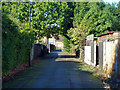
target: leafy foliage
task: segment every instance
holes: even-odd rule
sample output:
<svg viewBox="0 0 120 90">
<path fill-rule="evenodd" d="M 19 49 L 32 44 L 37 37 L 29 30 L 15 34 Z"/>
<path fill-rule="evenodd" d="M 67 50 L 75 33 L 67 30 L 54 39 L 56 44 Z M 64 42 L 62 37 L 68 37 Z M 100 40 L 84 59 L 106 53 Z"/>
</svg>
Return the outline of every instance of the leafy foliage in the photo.
<svg viewBox="0 0 120 90">
<path fill-rule="evenodd" d="M 2 60 L 2 66 L 3 70 L 2 71 L 2 75 L 5 76 L 13 69 L 18 66 L 24 63 L 27 63 L 29 59 L 29 53 L 31 49 L 31 46 L 34 40 L 34 32 L 31 30 L 29 30 L 28 25 L 25 25 L 19 21 L 18 22 L 17 18 L 14 16 L 18 14 L 15 13 L 16 9 L 11 7 L 16 6 L 14 3 L 3 3 L 3 7 L 2 20 L 2 44 L 3 50 L 2 48 L 3 53 Z M 26 27 L 26 28 L 23 27 L 27 26 Z M 7 8 L 12 8 L 10 9 Z M 14 10 L 14 15 L 13 13 Z"/>
<path fill-rule="evenodd" d="M 74 10 L 75 6 L 74 8 L 74 2 L 68 2 L 66 3 L 67 5 L 66 11 L 65 9 L 63 13 L 64 15 L 63 14 L 64 17 L 62 25 L 63 29 L 61 33 L 63 35 L 64 43 L 64 47 L 67 52 L 72 53 L 74 50 L 73 51 L 74 47 L 73 43 L 70 39 L 70 38 L 67 33 L 70 28 L 73 27 L 73 20 L 74 14 Z M 63 4 L 65 3 L 60 3 Z M 64 9 L 64 8 L 63 7 L 63 9 Z"/>
<path fill-rule="evenodd" d="M 36 38 L 35 37 L 35 33 L 36 31 L 39 37 L 38 39 L 41 37 L 45 36 L 48 38 L 52 35 L 56 37 L 57 39 L 57 35 L 61 34 L 65 34 L 70 27 L 72 26 L 71 21 L 72 23 L 72 19 L 69 17 L 73 16 L 73 11 L 71 7 L 73 6 L 72 3 L 60 2 L 37 2 L 34 4 L 32 4 L 30 5 L 31 9 L 31 31 L 29 28 L 29 3 L 27 2 L 5 2 L 7 3 L 2 3 L 3 8 L 2 9 L 3 12 L 2 17 L 2 26 L 3 32 L 2 30 L 3 36 L 3 45 L 2 45 L 4 49 L 3 50 L 3 76 L 7 75 L 12 69 L 23 63 L 26 63 L 28 60 L 29 56 L 29 52 L 31 48 L 32 43 L 34 43 Z"/>
<path fill-rule="evenodd" d="M 118 4 L 117 6 L 118 6 L 117 10 L 118 22 L 119 26 L 118 27 L 120 30 L 120 0 Z"/>
<path fill-rule="evenodd" d="M 37 2 L 33 7 L 34 13 L 33 12 L 32 22 L 32 26 L 37 32 L 38 33 L 42 36 L 47 36 L 49 38 L 51 33 L 53 36 L 56 32 L 56 34 L 59 33 L 56 28 L 57 28 L 57 24 L 58 25 L 60 21 L 58 20 L 58 16 L 59 10 L 58 12 L 58 6 L 54 3 L 50 2 L 52 3 L 48 2 L 40 2 L 42 3 Z M 57 7 L 55 7 L 56 5 Z"/>
<path fill-rule="evenodd" d="M 110 5 L 111 4 L 106 4 L 103 2 L 97 3 L 99 2 L 76 2 L 75 4 L 74 15 L 74 19 L 73 24 L 74 28 L 70 28 L 72 29 L 68 30 L 68 33 L 71 39 L 74 43 L 76 46 L 76 50 L 78 47 L 78 49 L 82 48 L 84 41 L 87 35 L 92 34 L 97 35 L 102 34 L 109 31 L 115 31 L 119 30 L 119 26 L 117 12 L 117 8 L 114 4 Z"/>
<path fill-rule="evenodd" d="M 63 35 L 64 45 L 65 51 L 69 52 L 70 54 L 71 50 L 71 41 L 64 36 Z"/>
<path fill-rule="evenodd" d="M 37 2 L 33 3 L 30 5 L 31 9 L 31 31 L 29 28 L 29 3 L 27 2 L 5 2 L 7 3 L 2 3 L 2 12 L 3 10 L 2 19 L 3 17 L 2 22 L 3 45 L 2 43 L 3 49 L 3 76 L 8 74 L 10 70 L 19 65 L 27 62 L 29 56 L 29 52 L 31 48 L 32 43 L 34 43 L 36 38 L 34 34 L 35 34 L 35 32 L 38 34 L 39 38 L 45 36 L 50 39 L 51 35 L 57 38 L 58 35 L 61 34 L 64 36 L 64 44 L 66 51 L 71 52 L 71 44 L 74 43 L 76 49 L 81 50 L 79 49 L 83 49 L 84 43 L 84 41 L 87 35 L 92 34 L 97 35 L 110 31 L 116 31 L 120 30 L 120 12 L 119 14 L 120 8 L 120 1 L 117 6 L 108 4 L 106 4 L 103 2 L 52 2 Z"/>
<path fill-rule="evenodd" d="M 70 17 L 72 9 L 71 10 L 70 5 L 67 4 L 69 3 L 63 2 L 36 2 L 35 6 L 34 4 L 33 6 L 33 10 L 32 8 L 33 13 L 32 20 L 32 26 L 39 35 L 40 33 L 41 38 L 43 36 L 47 36 L 45 37 L 50 38 L 51 36 L 51 35 L 56 37 L 57 35 L 66 33 L 66 30 L 71 27 L 69 26 L 71 21 L 73 20 L 71 19 L 70 18 Z"/>
</svg>

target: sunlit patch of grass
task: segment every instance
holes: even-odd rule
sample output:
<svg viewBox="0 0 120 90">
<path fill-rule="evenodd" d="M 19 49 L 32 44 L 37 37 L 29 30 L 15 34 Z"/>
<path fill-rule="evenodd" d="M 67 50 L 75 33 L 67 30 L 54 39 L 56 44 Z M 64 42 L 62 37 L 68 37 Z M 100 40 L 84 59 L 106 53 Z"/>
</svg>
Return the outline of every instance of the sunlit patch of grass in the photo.
<svg viewBox="0 0 120 90">
<path fill-rule="evenodd" d="M 100 80 L 100 78 L 93 74 L 90 76 L 90 77 L 95 80 Z"/>
<path fill-rule="evenodd" d="M 99 73 L 93 73 L 93 76 L 99 76 L 101 74 Z"/>
<path fill-rule="evenodd" d="M 84 63 L 79 69 L 83 71 L 86 71 L 93 72 L 94 68 L 95 67 L 89 67 L 88 65 L 84 65 Z"/>
<path fill-rule="evenodd" d="M 88 65 L 81 60 L 80 61 L 81 65 L 80 63 L 79 67 L 80 65 L 79 70 L 83 71 L 87 71 L 91 73 L 91 77 L 95 79 L 101 79 L 107 77 L 103 74 L 105 73 L 100 69 L 91 65 Z"/>
</svg>

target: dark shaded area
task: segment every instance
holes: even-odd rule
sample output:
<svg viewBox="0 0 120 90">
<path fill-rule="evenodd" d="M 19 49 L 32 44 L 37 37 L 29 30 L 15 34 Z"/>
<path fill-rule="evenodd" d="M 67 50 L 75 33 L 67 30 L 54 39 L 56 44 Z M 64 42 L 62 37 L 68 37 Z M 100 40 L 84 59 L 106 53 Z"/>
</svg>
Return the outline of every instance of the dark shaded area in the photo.
<svg viewBox="0 0 120 90">
<path fill-rule="evenodd" d="M 61 49 L 59 49 L 55 51 L 59 52 L 63 52 L 62 51 Z"/>
<path fill-rule="evenodd" d="M 80 50 L 75 50 L 76 54 L 76 58 L 79 58 L 80 56 Z"/>
<path fill-rule="evenodd" d="M 99 65 L 99 51 L 98 53 L 99 49 L 98 51 L 98 46 L 96 46 L 96 66 Z"/>
<path fill-rule="evenodd" d="M 120 81 L 116 80 L 118 79 L 113 78 L 109 78 L 103 81 L 108 84 L 111 88 L 116 88 L 120 89 Z"/>
<path fill-rule="evenodd" d="M 39 44 L 34 44 L 34 54 L 33 58 L 35 59 L 41 57 L 42 57 L 47 54 L 48 54 L 48 49 L 45 45 Z"/>
<path fill-rule="evenodd" d="M 56 51 L 55 50 L 55 45 L 51 44 L 50 45 L 50 52 Z"/>
<path fill-rule="evenodd" d="M 76 56 L 74 55 L 60 55 L 60 58 L 76 58 Z"/>
<path fill-rule="evenodd" d="M 51 53 L 43 56 L 43 59 L 40 60 L 46 60 L 57 59 L 58 57 L 58 53 L 55 52 L 51 52 Z"/>
</svg>

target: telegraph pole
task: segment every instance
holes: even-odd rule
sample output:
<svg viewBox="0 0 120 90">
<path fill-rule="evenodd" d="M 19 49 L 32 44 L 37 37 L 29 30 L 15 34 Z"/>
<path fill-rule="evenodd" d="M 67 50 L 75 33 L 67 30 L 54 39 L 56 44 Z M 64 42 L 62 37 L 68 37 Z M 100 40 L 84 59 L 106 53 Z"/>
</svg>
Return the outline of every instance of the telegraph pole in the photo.
<svg viewBox="0 0 120 90">
<path fill-rule="evenodd" d="M 30 4 L 30 0 L 29 1 L 29 29 L 31 29 L 31 9 Z"/>
<path fill-rule="evenodd" d="M 31 9 L 30 4 L 30 0 L 29 1 L 29 28 L 31 31 Z M 29 55 L 29 66 L 31 66 L 31 45 L 30 44 L 30 46 Z M 31 38 L 30 39 L 30 43 L 31 44 Z"/>
</svg>

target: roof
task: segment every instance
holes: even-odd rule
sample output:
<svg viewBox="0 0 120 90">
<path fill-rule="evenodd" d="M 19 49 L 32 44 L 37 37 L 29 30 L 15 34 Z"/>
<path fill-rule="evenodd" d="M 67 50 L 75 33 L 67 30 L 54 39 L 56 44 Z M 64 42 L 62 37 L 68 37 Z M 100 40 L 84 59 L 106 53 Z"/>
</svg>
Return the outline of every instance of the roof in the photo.
<svg viewBox="0 0 120 90">
<path fill-rule="evenodd" d="M 116 32 L 120 32 L 120 31 L 112 31 L 99 35 L 96 36 L 99 37 L 106 35 L 111 34 L 112 34 Z"/>
</svg>

